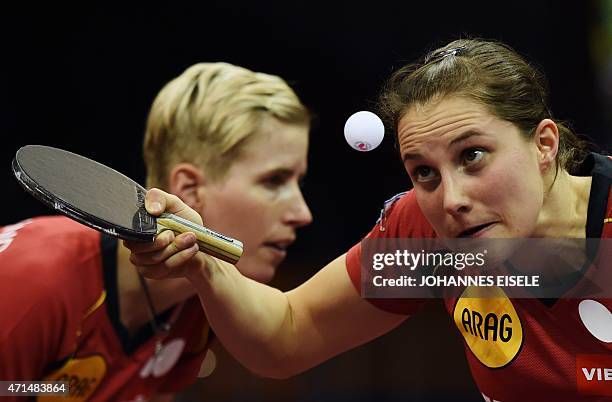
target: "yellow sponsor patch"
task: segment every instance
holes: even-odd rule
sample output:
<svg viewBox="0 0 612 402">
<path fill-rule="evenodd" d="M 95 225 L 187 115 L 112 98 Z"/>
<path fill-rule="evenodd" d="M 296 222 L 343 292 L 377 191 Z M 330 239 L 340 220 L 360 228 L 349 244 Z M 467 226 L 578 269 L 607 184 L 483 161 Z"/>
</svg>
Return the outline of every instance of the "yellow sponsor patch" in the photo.
<svg viewBox="0 0 612 402">
<path fill-rule="evenodd" d="M 45 378 L 46 381 L 68 381 L 69 391 L 69 396 L 40 396 L 37 400 L 43 402 L 79 402 L 88 400 L 101 382 L 106 372 L 106 364 L 103 358 L 98 355 L 83 358 L 71 359 L 62 367 Z"/>
<path fill-rule="evenodd" d="M 524 337 L 521 322 L 513 305 L 502 289 L 495 287 L 467 287 L 456 303 L 453 315 L 454 321 L 459 331 L 463 336 L 469 348 L 479 361 L 489 368 L 500 368 L 510 363 L 520 351 Z"/>
</svg>

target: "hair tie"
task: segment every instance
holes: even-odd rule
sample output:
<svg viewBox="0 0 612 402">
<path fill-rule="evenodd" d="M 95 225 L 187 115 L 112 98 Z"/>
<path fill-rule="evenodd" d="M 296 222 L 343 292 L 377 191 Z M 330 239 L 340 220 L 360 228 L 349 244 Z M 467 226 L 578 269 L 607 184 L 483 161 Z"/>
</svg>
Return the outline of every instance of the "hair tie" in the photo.
<svg viewBox="0 0 612 402">
<path fill-rule="evenodd" d="M 467 48 L 466 46 L 461 46 L 459 47 L 453 48 L 442 51 L 434 54 L 429 57 L 425 59 L 425 64 L 435 62 L 437 62 L 447 57 L 452 56 L 459 56 L 464 53 Z"/>
</svg>

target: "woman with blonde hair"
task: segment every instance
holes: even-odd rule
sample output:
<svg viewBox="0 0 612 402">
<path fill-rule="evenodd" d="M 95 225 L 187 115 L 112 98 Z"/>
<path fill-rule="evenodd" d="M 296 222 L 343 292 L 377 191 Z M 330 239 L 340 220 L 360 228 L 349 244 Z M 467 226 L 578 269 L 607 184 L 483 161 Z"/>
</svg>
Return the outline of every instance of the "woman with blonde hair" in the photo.
<svg viewBox="0 0 612 402">
<path fill-rule="evenodd" d="M 193 286 L 184 279 L 156 281 L 141 278 L 130 262 L 129 251 L 119 242 L 63 217 L 39 217 L 0 229 L 0 233 L 11 240 L 0 252 L 0 324 L 0 380 L 44 380 L 68 382 L 70 400 L 111 401 L 169 400 L 196 379 L 210 343 L 209 327 Z M 144 146 L 148 185 L 165 189 L 206 218 L 208 227 L 241 240 L 245 245 L 243 256 L 237 266 L 242 274 L 257 281 L 269 282 L 296 237 L 296 230 L 313 220 L 301 193 L 300 182 L 307 170 L 309 114 L 292 89 L 280 78 L 225 63 L 202 63 L 192 66 L 165 86 L 155 99 L 148 117 Z M 175 236 L 169 230 L 157 237 L 159 242 L 172 242 Z"/>
</svg>

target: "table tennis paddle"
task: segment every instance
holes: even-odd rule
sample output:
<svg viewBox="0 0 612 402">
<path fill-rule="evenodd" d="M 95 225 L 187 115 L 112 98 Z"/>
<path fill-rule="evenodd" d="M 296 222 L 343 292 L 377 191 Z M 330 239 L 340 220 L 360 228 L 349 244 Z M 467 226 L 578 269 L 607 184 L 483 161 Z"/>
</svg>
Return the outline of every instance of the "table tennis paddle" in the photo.
<svg viewBox="0 0 612 402">
<path fill-rule="evenodd" d="M 157 217 L 148 214 L 144 207 L 146 189 L 131 179 L 109 167 L 87 158 L 61 149 L 39 145 L 27 145 L 18 150 L 12 162 L 12 169 L 15 176 L 28 193 L 65 216 L 101 232 L 126 240 L 152 242 L 158 234 L 165 230 L 171 230 L 176 233 L 191 232 L 195 234 L 201 251 L 233 264 L 241 257 L 244 245 L 239 241 L 169 213 L 164 213 Z"/>
</svg>

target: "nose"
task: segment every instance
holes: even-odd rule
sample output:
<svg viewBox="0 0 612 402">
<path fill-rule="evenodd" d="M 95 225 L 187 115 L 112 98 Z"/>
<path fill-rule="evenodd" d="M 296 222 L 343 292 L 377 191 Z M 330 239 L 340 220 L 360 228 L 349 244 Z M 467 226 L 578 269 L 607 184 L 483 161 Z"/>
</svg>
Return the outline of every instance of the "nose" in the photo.
<svg viewBox="0 0 612 402">
<path fill-rule="evenodd" d="M 313 219 L 312 214 L 308 206 L 298 185 L 296 187 L 294 195 L 289 202 L 288 207 L 283 218 L 285 223 L 296 228 L 305 226 L 311 223 Z"/>
<path fill-rule="evenodd" d="M 442 187 L 443 205 L 445 212 L 454 216 L 458 216 L 470 212 L 472 208 L 472 205 L 469 197 L 467 196 L 465 183 L 461 181 L 457 178 L 450 175 L 442 179 Z"/>
</svg>

